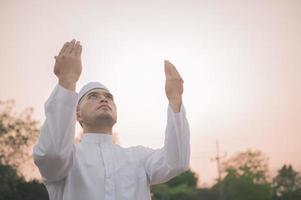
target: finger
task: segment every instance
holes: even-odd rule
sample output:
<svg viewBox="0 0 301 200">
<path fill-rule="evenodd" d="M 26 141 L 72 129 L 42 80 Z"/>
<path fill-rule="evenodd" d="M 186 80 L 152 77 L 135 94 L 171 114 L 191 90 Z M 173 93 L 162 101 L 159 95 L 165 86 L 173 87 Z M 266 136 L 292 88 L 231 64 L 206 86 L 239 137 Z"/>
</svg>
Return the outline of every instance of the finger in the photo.
<svg viewBox="0 0 301 200">
<path fill-rule="evenodd" d="M 179 72 L 178 72 L 176 68 L 171 62 L 167 61 L 170 67 L 170 72 L 172 76 L 176 76 L 181 78 L 181 76 Z"/>
<path fill-rule="evenodd" d="M 174 75 L 181 77 L 180 74 L 177 69 L 174 65 L 172 65 L 173 69 L 174 70 L 172 70 Z"/>
<path fill-rule="evenodd" d="M 71 54 L 75 56 L 77 53 L 77 51 L 80 45 L 80 41 L 77 41 L 74 46 L 71 52 Z"/>
<path fill-rule="evenodd" d="M 63 46 L 58 55 L 59 56 L 61 56 L 64 52 L 68 46 L 69 44 L 69 42 L 66 42 Z"/>
<path fill-rule="evenodd" d="M 72 51 L 73 48 L 75 44 L 75 39 L 73 39 L 68 46 L 64 52 L 63 55 L 69 55 Z"/>
<path fill-rule="evenodd" d="M 165 68 L 165 74 L 167 75 L 171 75 L 171 69 L 170 62 L 167 60 L 164 61 L 164 67 L 165 65 L 164 70 Z"/>
<path fill-rule="evenodd" d="M 76 56 L 81 56 L 82 50 L 82 45 L 79 45 L 79 49 L 78 47 L 76 51 Z"/>
</svg>

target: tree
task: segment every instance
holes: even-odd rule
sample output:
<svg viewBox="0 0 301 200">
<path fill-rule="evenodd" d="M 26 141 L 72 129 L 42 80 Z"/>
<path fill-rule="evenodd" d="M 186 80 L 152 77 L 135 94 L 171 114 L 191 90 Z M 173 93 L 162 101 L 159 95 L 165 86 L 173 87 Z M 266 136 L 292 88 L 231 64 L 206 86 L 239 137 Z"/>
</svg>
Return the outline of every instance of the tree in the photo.
<svg viewBox="0 0 301 200">
<path fill-rule="evenodd" d="M 6 165 L 10 165 L 20 173 L 21 171 L 20 169 L 25 165 L 30 166 L 30 161 L 32 153 L 32 146 L 36 141 L 38 137 L 39 130 L 38 126 L 38 122 L 32 118 L 33 108 L 28 108 L 19 114 L 15 114 L 13 111 L 15 104 L 14 100 L 9 100 L 7 101 L 0 101 L 0 164 Z"/>
<path fill-rule="evenodd" d="M 166 184 L 171 187 L 175 187 L 179 185 L 186 184 L 188 187 L 195 188 L 197 187 L 197 183 L 198 179 L 196 174 L 193 171 L 189 170 L 180 175 L 168 181 Z"/>
<path fill-rule="evenodd" d="M 16 170 L 10 166 L 8 165 L 1 165 L 0 163 L 0 200 L 48 200 L 48 195 L 46 189 L 43 184 L 40 183 L 35 180 L 28 182 L 27 183 L 23 177 L 18 175 Z"/>
<path fill-rule="evenodd" d="M 37 121 L 32 118 L 33 108 L 28 108 L 19 114 L 15 114 L 13 111 L 16 103 L 12 100 L 7 101 L 0 101 L 0 200 L 32 200 L 37 199 L 44 200 L 48 199 L 48 195 L 44 186 L 36 180 L 26 182 L 21 170 L 23 166 L 30 167 L 28 166 L 33 166 L 31 161 L 32 155 L 32 147 L 38 137 L 39 130 Z"/>
<path fill-rule="evenodd" d="M 195 173 L 190 170 L 189 170 L 174 178 L 163 184 L 156 185 L 152 186 L 151 190 L 152 192 L 152 199 L 155 200 L 189 200 L 196 199 L 197 190 L 196 189 L 197 181 L 197 177 Z"/>
<path fill-rule="evenodd" d="M 12 199 L 12 195 L 17 192 L 17 187 L 19 180 L 20 182 L 22 178 L 18 177 L 16 170 L 11 167 L 7 165 L 1 165 L 0 163 L 0 200 Z"/>
<path fill-rule="evenodd" d="M 264 154 L 259 151 L 254 151 L 248 150 L 238 154 L 227 160 L 223 164 L 223 173 L 225 174 L 221 182 L 216 184 L 213 188 L 217 194 L 221 183 L 224 191 L 225 199 L 236 200 L 269 200 L 272 196 L 270 183 L 268 181 L 268 167 L 267 158 Z"/>
<path fill-rule="evenodd" d="M 294 170 L 292 166 L 290 165 L 284 165 L 278 172 L 277 176 L 273 179 L 273 185 L 274 195 L 275 199 L 282 200 L 292 200 L 301 199 L 301 178 L 298 172 Z"/>
<path fill-rule="evenodd" d="M 268 159 L 262 152 L 258 150 L 254 151 L 250 150 L 246 150 L 248 151 L 241 152 L 222 163 L 223 167 L 223 171 L 225 174 L 229 174 L 229 170 L 232 171 L 234 170 L 237 176 L 245 176 L 252 177 L 253 182 L 256 183 L 267 183 L 268 181 L 269 176 L 268 171 Z"/>
</svg>

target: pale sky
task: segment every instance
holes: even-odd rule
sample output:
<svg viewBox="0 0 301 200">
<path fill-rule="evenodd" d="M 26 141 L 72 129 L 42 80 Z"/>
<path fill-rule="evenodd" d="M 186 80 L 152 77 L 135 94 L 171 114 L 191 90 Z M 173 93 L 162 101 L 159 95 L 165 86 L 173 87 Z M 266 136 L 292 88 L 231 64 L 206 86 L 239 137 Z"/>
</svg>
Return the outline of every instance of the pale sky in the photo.
<svg viewBox="0 0 301 200">
<path fill-rule="evenodd" d="M 118 134 L 122 146 L 144 145 L 149 147 L 158 148 L 163 145 L 168 103 L 164 91 L 165 78 L 163 64 L 164 59 L 170 60 L 177 68 L 184 80 L 184 91 L 183 102 L 186 109 L 191 132 L 191 169 L 197 172 L 202 186 L 212 184 L 217 176 L 215 163 L 211 161 L 215 154 L 215 141 L 219 140 L 221 151 L 229 156 L 249 148 L 262 150 L 270 159 L 270 169 L 272 174 L 283 165 L 290 163 L 301 172 L 301 36 L 301 0 L 222 1 L 203 0 L 195 1 L 137 1 L 91 1 L 46 1 L 30 0 L 26 1 L 0 0 L 0 70 L 1 100 L 15 98 L 18 111 L 31 106 L 35 109 L 34 116 L 41 124 L 44 120 L 43 105 L 58 81 L 53 73 L 54 59 L 64 42 L 74 38 L 81 41 L 83 48 L 83 71 L 76 90 L 89 81 L 99 81 L 106 85 L 114 95 L 118 109 L 118 122 L 114 129 Z"/>
</svg>

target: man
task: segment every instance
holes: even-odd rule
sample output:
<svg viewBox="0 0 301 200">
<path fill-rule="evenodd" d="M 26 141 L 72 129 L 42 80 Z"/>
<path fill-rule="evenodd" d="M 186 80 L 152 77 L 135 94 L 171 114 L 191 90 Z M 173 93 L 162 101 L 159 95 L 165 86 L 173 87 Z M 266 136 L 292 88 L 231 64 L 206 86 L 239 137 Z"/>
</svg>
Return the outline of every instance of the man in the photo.
<svg viewBox="0 0 301 200">
<path fill-rule="evenodd" d="M 64 44 L 59 54 L 55 58 L 54 72 L 58 79 L 58 83 L 45 104 L 46 119 L 42 127 L 38 144 L 34 148 L 34 161 L 39 169 L 51 200 L 151 200 L 150 185 L 165 182 L 188 169 L 190 156 L 189 127 L 185 114 L 185 110 L 182 103 L 183 81 L 176 69 L 170 62 L 165 61 L 165 68 L 166 80 L 165 91 L 169 102 L 164 147 L 157 150 L 140 146 L 125 148 L 112 143 L 112 128 L 117 120 L 116 107 L 113 96 L 103 84 L 96 82 L 89 83 L 82 88 L 79 93 L 74 92 L 82 70 L 81 57 L 82 47 L 78 41 L 73 40 Z M 81 124 L 84 133 L 81 143 L 74 145 L 75 128 L 76 120 Z"/>
</svg>

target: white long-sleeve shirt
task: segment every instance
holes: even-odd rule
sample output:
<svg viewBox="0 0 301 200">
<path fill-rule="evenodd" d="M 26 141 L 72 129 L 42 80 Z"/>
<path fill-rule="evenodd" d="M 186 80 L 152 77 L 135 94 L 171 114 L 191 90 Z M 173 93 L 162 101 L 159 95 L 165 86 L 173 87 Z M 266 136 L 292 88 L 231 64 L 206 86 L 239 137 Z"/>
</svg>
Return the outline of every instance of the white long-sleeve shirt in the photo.
<svg viewBox="0 0 301 200">
<path fill-rule="evenodd" d="M 168 105 L 167 123 L 165 135 L 164 147 L 157 149 L 153 149 L 141 146 L 125 148 L 112 143 L 112 136 L 107 134 L 97 133 L 85 133 L 80 144 L 74 144 L 76 117 L 76 109 L 78 97 L 77 93 L 66 89 L 58 84 L 53 91 L 45 104 L 45 109 L 46 119 L 41 130 L 39 141 L 34 147 L 34 161 L 39 169 L 51 200 L 151 200 L 150 185 L 165 182 L 174 177 L 187 170 L 189 166 L 190 154 L 190 131 L 183 104 L 181 106 L 180 112 L 175 113 Z"/>
</svg>

